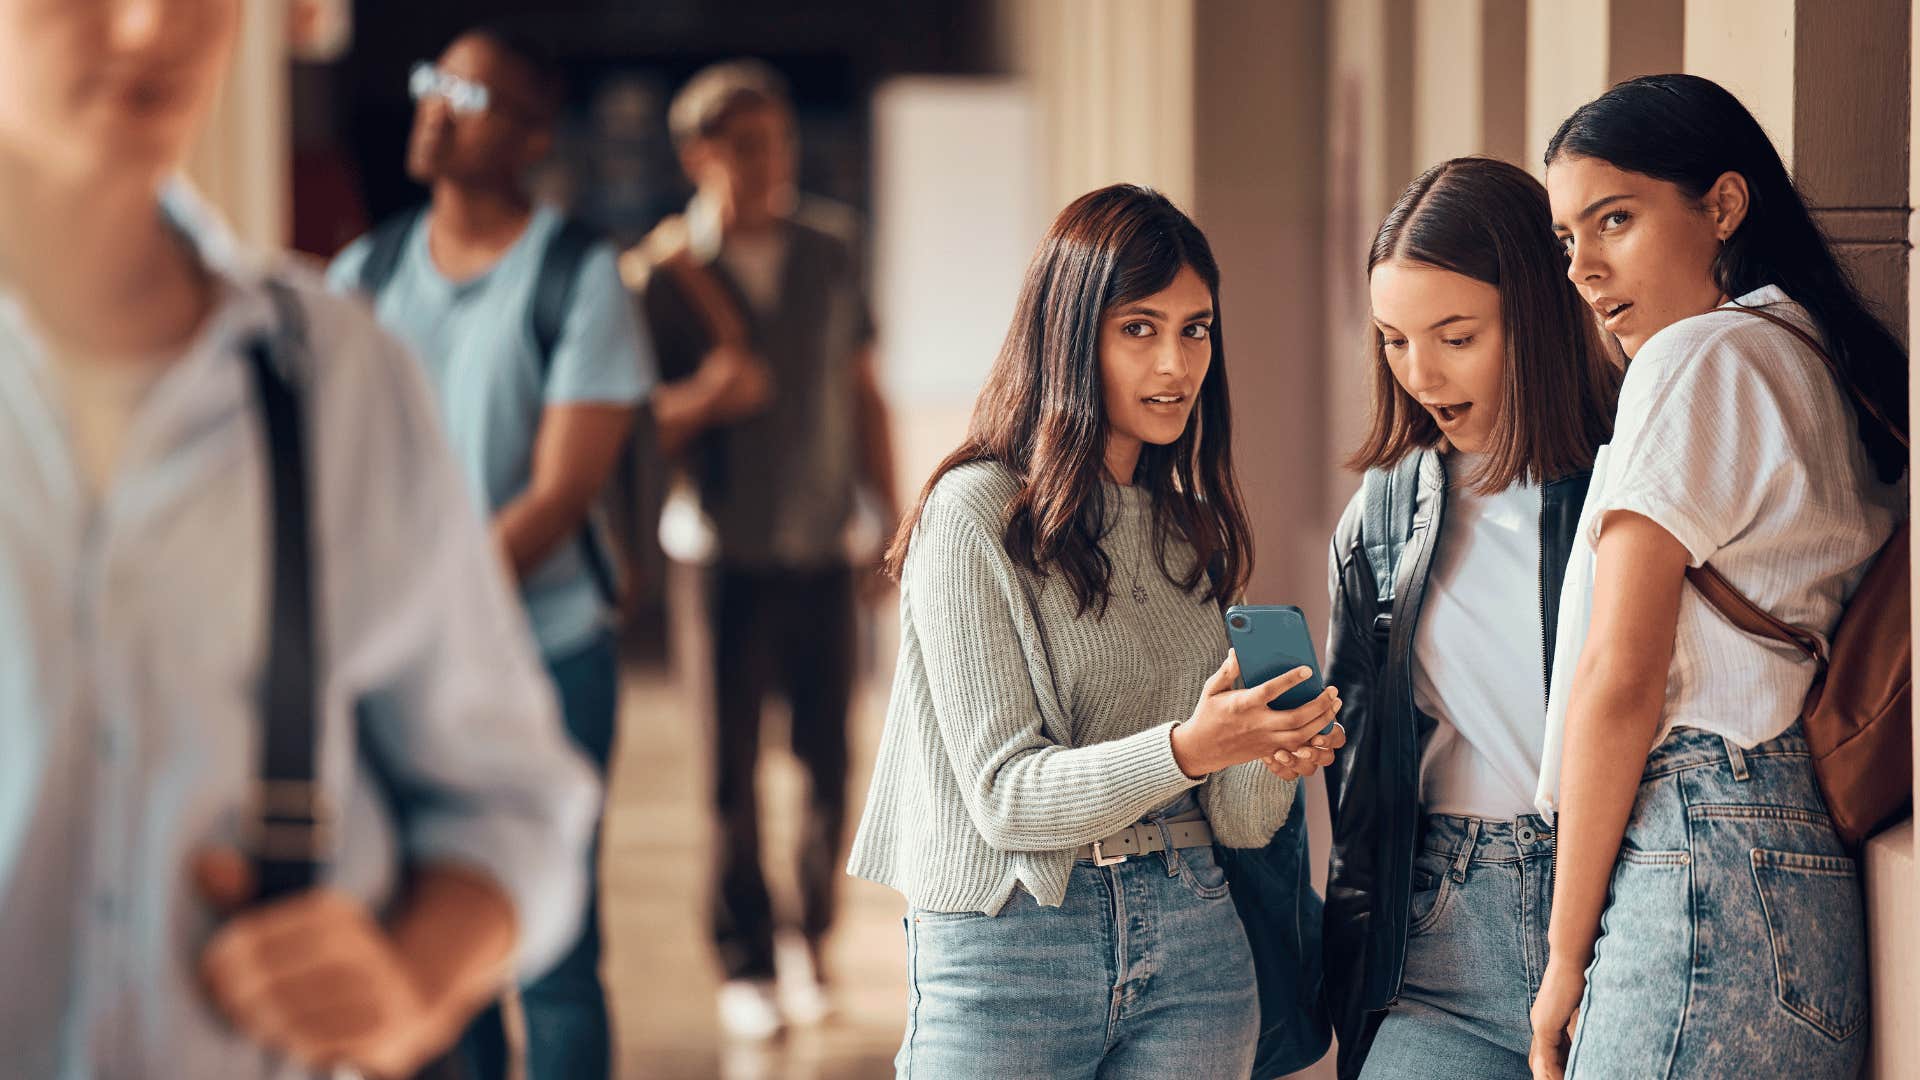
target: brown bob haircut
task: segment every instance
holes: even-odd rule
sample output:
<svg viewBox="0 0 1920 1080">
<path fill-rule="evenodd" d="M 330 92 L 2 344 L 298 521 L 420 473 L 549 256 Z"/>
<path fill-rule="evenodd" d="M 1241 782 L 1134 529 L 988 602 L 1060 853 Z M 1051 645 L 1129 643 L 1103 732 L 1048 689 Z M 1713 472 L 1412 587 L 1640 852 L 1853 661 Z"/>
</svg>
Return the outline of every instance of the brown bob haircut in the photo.
<svg viewBox="0 0 1920 1080">
<path fill-rule="evenodd" d="M 1205 597 L 1224 607 L 1241 592 L 1251 571 L 1251 534 L 1232 463 L 1229 403 L 1217 264 L 1204 236 L 1188 216 L 1156 191 L 1125 184 L 1098 189 L 1075 200 L 1057 216 L 1028 268 L 1009 331 L 976 402 L 965 441 L 937 466 L 887 552 L 886 571 L 897 580 L 927 497 L 948 471 L 973 461 L 997 461 L 1016 476 L 1020 487 L 1007 506 L 1003 545 L 1012 561 L 1034 573 L 1061 572 L 1072 589 L 1080 612 L 1105 613 L 1114 568 L 1099 543 L 1107 519 L 1103 483 L 1108 423 L 1103 400 L 1099 347 L 1102 319 L 1114 308 L 1167 289 L 1182 269 L 1192 269 L 1208 287 L 1214 309 L 1211 361 L 1184 432 L 1171 445 L 1144 445 L 1130 481 L 1151 496 L 1153 553 L 1163 574 L 1189 593 L 1206 582 Z M 1192 565 L 1171 566 L 1169 540 L 1188 542 L 1195 556 Z"/>
<path fill-rule="evenodd" d="M 1501 401 L 1490 432 L 1485 462 L 1470 480 L 1476 490 L 1490 495 L 1522 480 L 1538 484 L 1592 467 L 1597 447 L 1608 439 L 1621 376 L 1593 315 L 1566 276 L 1566 255 L 1552 232 L 1548 195 L 1540 182 L 1516 166 L 1488 157 L 1456 158 L 1430 168 L 1408 186 L 1380 225 L 1367 262 L 1369 276 L 1380 263 L 1397 260 L 1454 272 L 1495 287 L 1499 291 L 1505 354 Z M 1383 335 L 1372 328 L 1374 379 L 1371 430 L 1347 465 L 1358 470 L 1390 467 L 1417 450 L 1441 446 L 1445 438 L 1429 413 L 1398 384 L 1386 360 Z"/>
</svg>

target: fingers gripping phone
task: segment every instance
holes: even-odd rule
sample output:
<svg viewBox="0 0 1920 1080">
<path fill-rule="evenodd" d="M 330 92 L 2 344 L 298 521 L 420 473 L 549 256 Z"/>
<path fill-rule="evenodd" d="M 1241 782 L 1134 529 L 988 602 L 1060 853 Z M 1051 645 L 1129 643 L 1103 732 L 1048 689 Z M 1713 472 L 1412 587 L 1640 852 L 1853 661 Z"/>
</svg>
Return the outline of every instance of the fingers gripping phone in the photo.
<svg viewBox="0 0 1920 1080">
<path fill-rule="evenodd" d="M 1305 617 L 1300 608 L 1292 605 L 1236 605 L 1228 608 L 1225 618 L 1229 641 L 1239 659 L 1241 688 L 1256 686 L 1303 665 L 1312 671 L 1307 680 L 1283 693 L 1268 705 L 1273 710 L 1287 710 L 1306 705 L 1323 692 L 1323 680 Z M 1330 732 L 1335 724 L 1331 720 L 1321 732 Z"/>
</svg>

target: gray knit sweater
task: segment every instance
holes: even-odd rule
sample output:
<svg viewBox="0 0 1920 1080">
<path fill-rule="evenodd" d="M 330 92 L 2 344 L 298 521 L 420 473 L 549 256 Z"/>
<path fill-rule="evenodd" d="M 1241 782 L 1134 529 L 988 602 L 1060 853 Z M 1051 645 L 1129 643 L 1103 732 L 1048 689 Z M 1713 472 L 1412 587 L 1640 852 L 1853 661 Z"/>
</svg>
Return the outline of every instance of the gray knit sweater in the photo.
<svg viewBox="0 0 1920 1080">
<path fill-rule="evenodd" d="M 1195 593 L 1184 592 L 1159 570 L 1151 549 L 1148 496 L 1135 488 L 1105 485 L 1109 529 L 1101 542 L 1114 567 L 1106 615 L 1077 615 L 1073 592 L 1061 573 L 1039 576 L 1018 568 L 1001 546 L 1007 505 L 1017 488 L 1012 476 L 997 464 L 975 463 L 949 471 L 929 497 L 912 539 L 901 588 L 901 646 L 881 745 L 848 872 L 898 889 L 918 908 L 996 914 L 1019 884 L 1047 907 L 1062 904 L 1076 847 L 1110 835 L 1201 783 L 1200 801 L 1220 843 L 1236 847 L 1263 847 L 1284 822 L 1294 797 L 1294 782 L 1279 780 L 1254 761 L 1193 781 L 1173 760 L 1170 729 L 1191 715 L 1202 685 L 1223 660 L 1228 649 L 1219 608 Z M 1182 544 L 1170 550 L 1175 570 L 1191 562 L 1191 550 Z M 1136 579 L 1146 599 L 1135 602 Z"/>
</svg>

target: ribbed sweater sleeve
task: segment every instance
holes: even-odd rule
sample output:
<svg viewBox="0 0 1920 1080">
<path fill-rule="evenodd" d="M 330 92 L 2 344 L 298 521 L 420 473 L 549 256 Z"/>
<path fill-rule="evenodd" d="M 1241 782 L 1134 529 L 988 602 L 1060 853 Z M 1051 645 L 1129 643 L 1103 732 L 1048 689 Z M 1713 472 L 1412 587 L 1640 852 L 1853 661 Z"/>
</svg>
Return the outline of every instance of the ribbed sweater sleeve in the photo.
<svg viewBox="0 0 1920 1080">
<path fill-rule="evenodd" d="M 1232 848 L 1257 848 L 1266 846 L 1285 822 L 1293 802 L 1298 780 L 1283 780 L 1270 773 L 1261 762 L 1255 761 L 1231 767 L 1211 775 L 1198 795 L 1219 843 Z"/>
<path fill-rule="evenodd" d="M 924 645 L 925 675 L 939 734 L 968 814 L 987 845 L 1001 851 L 1060 851 L 1110 835 L 1196 784 L 1174 762 L 1170 736 L 1173 723 L 1161 723 L 1125 737 L 1081 747 L 1064 747 L 1045 733 L 1048 718 L 1065 723 L 1041 636 L 1017 569 L 980 512 L 988 507 L 937 497 L 928 501 L 910 550 L 912 601 L 905 606 Z"/>
</svg>

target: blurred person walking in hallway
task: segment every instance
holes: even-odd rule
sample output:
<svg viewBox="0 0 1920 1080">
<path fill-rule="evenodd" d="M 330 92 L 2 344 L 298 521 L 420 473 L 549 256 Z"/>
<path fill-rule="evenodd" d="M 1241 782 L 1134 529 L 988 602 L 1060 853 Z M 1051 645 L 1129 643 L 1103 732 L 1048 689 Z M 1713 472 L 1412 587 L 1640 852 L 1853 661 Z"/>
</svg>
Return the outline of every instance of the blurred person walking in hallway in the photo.
<svg viewBox="0 0 1920 1080">
<path fill-rule="evenodd" d="M 617 654 L 610 623 L 616 595 L 611 561 L 590 514 L 653 379 L 652 357 L 616 271 L 614 248 L 551 208 L 533 205 L 525 173 L 550 151 L 563 93 L 555 67 L 535 42 L 491 27 L 462 34 L 435 61 L 416 64 L 409 85 L 417 107 L 405 165 L 410 176 L 431 188 L 430 203 L 389 220 L 341 252 L 328 273 L 335 288 L 369 294 L 381 323 L 414 348 L 437 395 L 447 432 L 470 487 L 489 516 L 498 558 L 517 579 L 532 631 L 560 700 L 567 731 L 604 777 L 615 737 L 618 689 Z M 578 939 L 557 967 L 521 990 L 532 1080 L 593 1080 L 610 1074 L 611 1036 L 602 978 L 596 841 L 586 912 Z M 483 1012 L 463 1044 L 479 1078 L 504 1077 L 508 1053 L 500 1009 Z"/>
<path fill-rule="evenodd" d="M 796 194 L 796 125 L 788 91 L 780 75 L 758 62 L 736 61 L 707 68 L 692 79 L 669 107 L 671 132 L 696 193 L 684 214 L 668 219 L 623 260 L 623 270 L 642 302 L 665 376 L 686 386 L 723 385 L 686 454 L 697 496 L 677 501 L 691 526 L 676 555 L 707 563 L 704 620 L 712 658 L 714 800 L 720 831 L 712 909 L 713 936 L 726 977 L 718 1002 L 723 1026 L 734 1037 L 759 1038 L 829 1011 L 822 946 L 833 924 L 846 810 L 847 724 L 855 662 L 856 572 L 879 579 L 848 553 L 847 534 L 861 496 L 868 498 L 888 531 L 897 518 L 889 422 L 875 367 L 874 336 L 859 239 L 847 210 Z M 790 705 L 790 742 L 811 781 L 800 855 L 800 929 L 812 968 L 783 1002 L 774 990 L 776 919 L 763 872 L 755 781 L 764 703 L 775 692 Z"/>
<path fill-rule="evenodd" d="M 365 314 L 298 270 L 241 250 L 204 208 L 169 182 L 208 110 L 243 17 L 241 0 L 0 0 L 0 415 L 0 847 L 0 953 L 17 980 L 0 1005 L 0 1055 L 10 1076 L 289 1077 L 337 1067 L 404 1077 L 443 1050 L 510 977 L 549 966 L 576 929 L 595 781 L 560 733 L 554 702 L 413 364 Z"/>
</svg>

